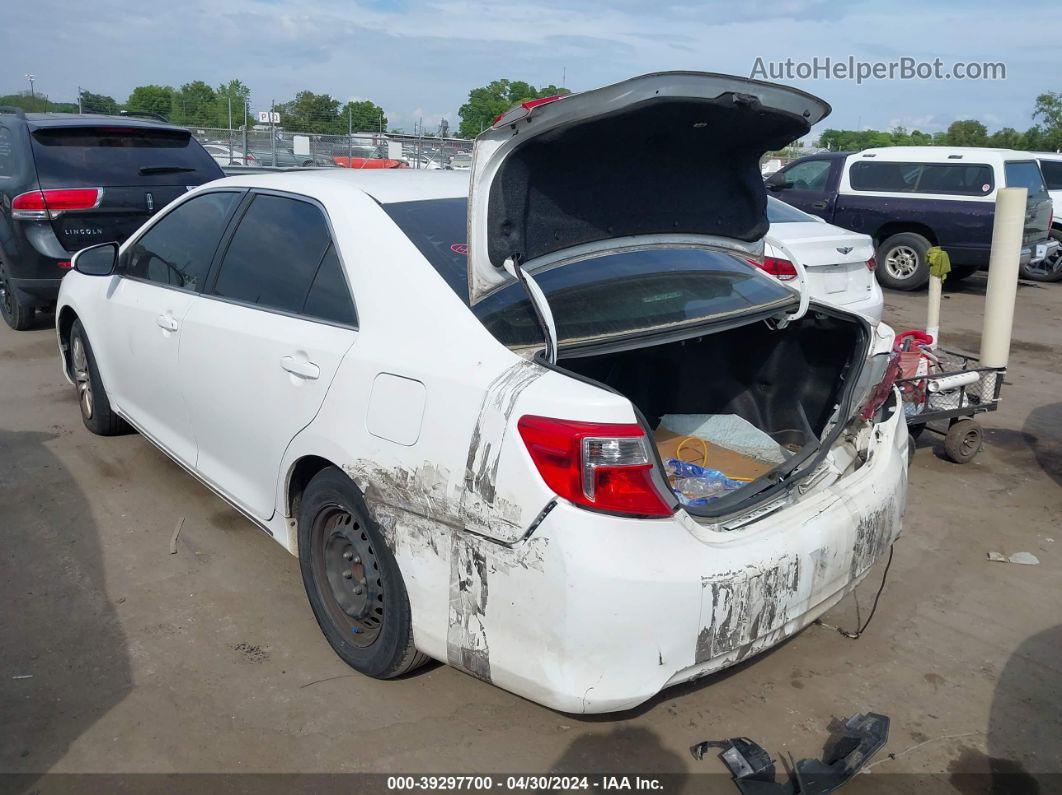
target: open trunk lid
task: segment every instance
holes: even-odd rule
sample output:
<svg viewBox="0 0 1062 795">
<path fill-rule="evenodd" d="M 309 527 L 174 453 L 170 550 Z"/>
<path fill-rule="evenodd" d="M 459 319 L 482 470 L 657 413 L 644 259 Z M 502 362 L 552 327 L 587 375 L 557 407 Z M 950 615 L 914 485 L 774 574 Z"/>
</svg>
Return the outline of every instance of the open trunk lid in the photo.
<svg viewBox="0 0 1062 795">
<path fill-rule="evenodd" d="M 468 255 L 469 302 L 472 306 L 502 287 L 519 279 L 518 272 L 551 268 L 604 251 L 657 244 L 726 249 L 754 257 L 762 254 L 762 237 L 767 230 L 766 195 L 758 163 L 764 154 L 799 138 L 831 111 L 828 103 L 799 90 L 744 78 L 699 72 L 663 72 L 641 76 L 614 85 L 552 100 L 531 102 L 507 112 L 475 141 L 469 204 Z"/>
</svg>

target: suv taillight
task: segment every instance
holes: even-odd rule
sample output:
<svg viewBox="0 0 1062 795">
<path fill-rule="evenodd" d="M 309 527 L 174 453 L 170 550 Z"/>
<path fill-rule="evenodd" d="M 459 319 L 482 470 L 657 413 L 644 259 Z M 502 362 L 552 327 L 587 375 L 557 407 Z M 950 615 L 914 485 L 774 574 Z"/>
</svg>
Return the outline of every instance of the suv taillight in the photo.
<svg viewBox="0 0 1062 795">
<path fill-rule="evenodd" d="M 877 264 L 875 257 L 871 257 L 865 263 L 868 270 L 872 272 L 876 270 Z"/>
<path fill-rule="evenodd" d="M 12 201 L 12 218 L 24 220 L 53 220 L 66 211 L 92 209 L 99 206 L 103 193 L 103 188 L 74 188 L 72 189 L 54 189 L 30 191 L 16 196 Z"/>
<path fill-rule="evenodd" d="M 764 271 L 782 281 L 787 281 L 797 278 L 797 272 L 792 262 L 786 259 L 773 257 L 764 257 L 762 262 L 757 260 L 749 259 L 749 262 Z"/>
<path fill-rule="evenodd" d="M 527 415 L 518 420 L 518 430 L 539 472 L 548 486 L 560 496 L 580 506 L 623 515 L 660 517 L 672 515 L 673 509 L 660 494 L 652 479 L 654 464 L 648 446 L 649 442 L 641 425 L 579 422 Z"/>
</svg>

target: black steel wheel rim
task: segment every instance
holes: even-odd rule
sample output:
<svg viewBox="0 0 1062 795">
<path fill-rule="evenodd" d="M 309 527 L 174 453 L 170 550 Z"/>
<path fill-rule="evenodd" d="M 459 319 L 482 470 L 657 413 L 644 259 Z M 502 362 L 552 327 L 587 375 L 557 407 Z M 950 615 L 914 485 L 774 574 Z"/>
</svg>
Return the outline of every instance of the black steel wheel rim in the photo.
<svg viewBox="0 0 1062 795">
<path fill-rule="evenodd" d="M 980 446 L 981 436 L 980 432 L 976 429 L 970 429 L 964 434 L 960 444 L 960 449 L 964 457 L 970 457 L 976 454 Z"/>
<path fill-rule="evenodd" d="M 311 555 L 314 584 L 334 626 L 342 632 L 353 645 L 363 647 L 371 645 L 379 635 L 384 616 L 384 595 L 382 573 L 374 545 L 363 520 L 346 508 L 334 504 L 323 507 L 315 516 L 311 532 Z"/>
</svg>

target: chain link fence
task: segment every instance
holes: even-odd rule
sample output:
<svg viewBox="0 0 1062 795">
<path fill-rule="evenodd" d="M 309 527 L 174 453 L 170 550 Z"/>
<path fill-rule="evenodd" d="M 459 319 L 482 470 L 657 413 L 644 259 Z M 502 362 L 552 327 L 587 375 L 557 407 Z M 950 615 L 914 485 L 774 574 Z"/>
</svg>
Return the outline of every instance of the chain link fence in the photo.
<svg viewBox="0 0 1062 795">
<path fill-rule="evenodd" d="M 357 133 L 349 135 L 334 135 L 298 132 L 255 125 L 249 129 L 194 127 L 187 128 L 222 166 L 242 166 L 297 168 L 333 167 L 382 168 L 468 169 L 473 145 L 470 140 L 401 134 Z"/>
</svg>

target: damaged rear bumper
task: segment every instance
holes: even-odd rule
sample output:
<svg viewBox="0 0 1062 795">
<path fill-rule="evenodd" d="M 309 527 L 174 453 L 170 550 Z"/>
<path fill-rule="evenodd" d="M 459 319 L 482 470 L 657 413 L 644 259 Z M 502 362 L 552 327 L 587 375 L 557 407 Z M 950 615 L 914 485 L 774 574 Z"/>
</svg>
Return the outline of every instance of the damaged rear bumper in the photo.
<svg viewBox="0 0 1062 795">
<path fill-rule="evenodd" d="M 461 665 L 461 655 L 448 653 L 450 663 L 523 696 L 561 711 L 584 713 L 607 712 L 635 707 L 668 686 L 712 673 L 771 647 L 810 623 L 851 591 L 899 535 L 906 494 L 906 429 L 901 411 L 877 426 L 867 464 L 835 484 L 739 530 L 725 533 L 704 528 L 684 513 L 665 520 L 637 520 L 594 514 L 561 502 L 547 515 L 530 539 L 500 552 L 495 544 L 482 544 L 471 554 L 482 577 L 483 600 L 477 606 L 476 667 Z"/>
</svg>

